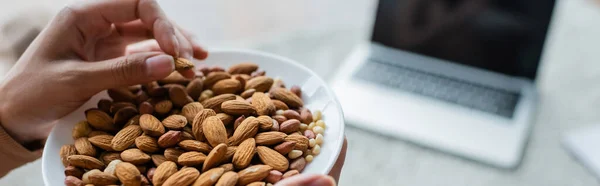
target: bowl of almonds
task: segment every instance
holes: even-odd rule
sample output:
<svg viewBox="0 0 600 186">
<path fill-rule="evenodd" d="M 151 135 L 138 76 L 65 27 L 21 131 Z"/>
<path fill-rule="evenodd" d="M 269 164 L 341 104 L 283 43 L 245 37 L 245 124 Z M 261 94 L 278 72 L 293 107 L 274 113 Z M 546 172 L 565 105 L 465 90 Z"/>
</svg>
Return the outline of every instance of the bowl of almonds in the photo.
<svg viewBox="0 0 600 186">
<path fill-rule="evenodd" d="M 79 109 L 59 120 L 47 140 L 42 160 L 43 181 L 49 186 L 66 185 L 70 186 L 99 185 L 162 185 L 167 186 L 194 185 L 272 185 L 283 179 L 300 174 L 327 174 L 334 164 L 340 152 L 344 136 L 344 122 L 341 107 L 327 84 L 312 71 L 289 59 L 257 51 L 225 49 L 212 51 L 205 61 L 174 60 L 176 69 L 193 69 L 197 75 L 192 79 L 186 79 L 176 71 L 164 79 L 139 85 L 106 90 L 94 96 Z"/>
</svg>

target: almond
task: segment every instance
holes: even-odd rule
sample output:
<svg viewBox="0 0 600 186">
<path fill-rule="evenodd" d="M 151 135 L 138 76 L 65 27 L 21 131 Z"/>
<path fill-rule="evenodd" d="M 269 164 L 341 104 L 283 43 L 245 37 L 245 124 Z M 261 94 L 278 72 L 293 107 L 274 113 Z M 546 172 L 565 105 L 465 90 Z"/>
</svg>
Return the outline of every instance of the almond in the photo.
<svg viewBox="0 0 600 186">
<path fill-rule="evenodd" d="M 302 110 L 301 108 L 300 115 L 300 121 L 303 123 L 309 124 L 309 123 L 313 122 L 313 117 L 311 111 L 305 108 L 303 108 Z"/>
<path fill-rule="evenodd" d="M 272 129 L 273 125 L 273 119 L 271 117 L 267 116 L 258 116 L 257 119 L 259 123 L 259 129 L 262 131 L 267 131 Z"/>
<path fill-rule="evenodd" d="M 148 168 L 146 166 L 142 165 L 136 165 L 136 167 L 141 174 L 145 174 Z"/>
<path fill-rule="evenodd" d="M 185 70 L 192 69 L 194 66 L 194 64 L 188 60 L 184 58 L 178 58 L 174 60 L 175 62 L 174 61 L 175 70 Z"/>
<path fill-rule="evenodd" d="M 196 78 L 193 80 L 187 85 L 186 90 L 187 94 L 192 98 L 196 99 L 200 96 L 203 89 L 203 80 L 200 78 Z"/>
<path fill-rule="evenodd" d="M 118 152 L 103 152 L 100 156 L 100 161 L 101 159 L 104 164 L 109 164 L 111 162 L 115 160 L 121 160 L 120 153 Z"/>
<path fill-rule="evenodd" d="M 152 136 L 158 137 L 165 133 L 165 129 L 161 122 L 155 117 L 153 115 L 147 114 L 143 114 L 140 118 L 140 126 L 143 131 L 144 132 L 149 135 Z"/>
<path fill-rule="evenodd" d="M 208 99 L 213 97 L 214 95 L 212 91 L 213 90 L 208 89 L 203 91 L 202 92 L 199 98 L 198 99 L 199 102 L 203 102 Z"/>
<path fill-rule="evenodd" d="M 187 93 L 187 92 L 183 86 L 179 85 L 175 86 L 173 86 L 169 88 L 169 97 L 173 104 L 179 107 L 182 107 L 189 103 L 193 102 L 193 100 Z"/>
<path fill-rule="evenodd" d="M 269 174 L 265 179 L 266 182 L 274 184 L 281 180 L 282 178 L 283 173 L 280 172 L 276 170 L 271 170 L 269 173 Z"/>
<path fill-rule="evenodd" d="M 134 94 L 126 87 L 120 87 L 122 88 L 108 89 L 107 92 L 108 94 L 111 99 L 115 102 L 134 102 L 135 98 L 135 94 Z"/>
<path fill-rule="evenodd" d="M 118 126 L 122 126 L 127 123 L 127 121 L 138 114 L 138 110 L 134 107 L 126 107 L 117 111 L 114 116 L 113 120 L 114 124 Z"/>
<path fill-rule="evenodd" d="M 120 162 L 122 163 L 117 164 L 115 169 L 115 173 L 118 178 L 124 186 L 137 186 L 141 185 L 141 174 L 137 168 L 133 164 L 125 162 Z"/>
<path fill-rule="evenodd" d="M 268 165 L 254 165 L 249 167 L 238 172 L 238 176 L 239 176 L 238 180 L 237 185 L 246 185 L 253 182 L 262 180 L 268 176 L 270 171 L 274 168 Z"/>
<path fill-rule="evenodd" d="M 152 178 L 152 182 L 155 186 L 159 186 L 163 184 L 167 179 L 177 172 L 178 167 L 175 163 L 170 161 L 166 161 L 158 166 L 154 172 L 154 174 Z"/>
<path fill-rule="evenodd" d="M 205 88 L 210 88 L 217 82 L 224 79 L 228 79 L 232 77 L 231 76 L 229 73 L 225 72 L 211 72 L 213 73 L 209 73 L 204 80 L 204 84 Z"/>
<path fill-rule="evenodd" d="M 295 170 L 290 170 L 286 172 L 285 172 L 282 177 L 282 179 L 284 179 L 288 178 L 292 176 L 298 175 L 299 173 L 299 171 Z"/>
<path fill-rule="evenodd" d="M 195 138 L 192 134 L 192 133 L 185 131 L 183 132 L 182 133 L 182 140 L 194 140 Z"/>
<path fill-rule="evenodd" d="M 193 186 L 211 186 L 215 184 L 223 174 L 224 173 L 224 169 L 222 168 L 213 168 L 209 170 L 202 173 L 196 180 L 192 185 Z"/>
<path fill-rule="evenodd" d="M 90 109 L 85 112 L 86 116 L 86 118 L 89 124 L 96 129 L 106 131 L 112 131 L 116 130 L 116 126 L 115 126 L 112 118 L 106 113 L 98 109 Z"/>
<path fill-rule="evenodd" d="M 301 124 L 299 120 L 295 119 L 290 119 L 280 124 L 280 131 L 285 133 L 288 134 L 299 131 L 300 124 Z"/>
<path fill-rule="evenodd" d="M 77 138 L 79 139 L 75 140 L 74 144 L 78 154 L 82 155 L 95 156 L 96 154 L 96 150 L 92 145 L 86 136 L 81 138 Z"/>
<path fill-rule="evenodd" d="M 112 140 L 111 144 L 113 149 L 116 151 L 122 151 L 126 149 L 132 144 L 134 143 L 136 138 L 142 134 L 142 129 L 140 126 L 136 125 L 130 125 L 118 132 Z"/>
<path fill-rule="evenodd" d="M 187 121 L 186 117 L 185 117 L 181 115 L 170 115 L 162 121 L 163 126 L 164 126 L 169 129 L 175 130 L 179 130 L 183 129 L 188 122 Z"/>
<path fill-rule="evenodd" d="M 166 148 L 164 152 L 164 157 L 169 161 L 177 162 L 179 156 L 184 152 L 176 148 Z"/>
<path fill-rule="evenodd" d="M 117 175 L 115 174 L 116 166 L 116 165 L 122 162 L 121 160 L 114 160 L 110 162 L 103 171 L 105 173 L 107 173 L 111 175 Z"/>
<path fill-rule="evenodd" d="M 87 121 L 81 121 L 77 123 L 76 123 L 72 130 L 72 135 L 73 139 L 76 139 L 82 137 L 88 137 L 89 133 L 94 129 L 92 129 Z"/>
<path fill-rule="evenodd" d="M 79 178 L 81 178 L 84 173 L 84 171 L 83 169 L 72 166 L 66 166 L 64 172 L 65 176 L 73 176 Z"/>
<path fill-rule="evenodd" d="M 221 108 L 222 111 L 228 114 L 235 115 L 249 115 L 256 112 L 256 109 L 251 105 L 245 101 L 234 100 L 230 100 L 222 103 Z"/>
<path fill-rule="evenodd" d="M 309 143 L 308 138 L 305 137 L 305 136 L 298 134 L 290 134 L 292 135 L 288 135 L 285 139 L 285 141 L 292 141 L 296 143 L 294 147 L 294 150 L 298 150 L 305 151 L 308 147 Z"/>
<path fill-rule="evenodd" d="M 241 93 L 240 96 L 245 99 L 250 98 L 256 91 L 255 89 L 251 88 L 252 89 L 248 89 Z"/>
<path fill-rule="evenodd" d="M 130 102 L 116 102 L 112 103 L 110 108 L 110 112 L 106 112 L 114 114 L 120 110 L 124 108 L 129 107 L 135 108 L 136 106 L 136 105 Z"/>
<path fill-rule="evenodd" d="M 288 120 L 287 119 L 285 116 L 281 115 L 276 115 L 272 117 L 272 118 L 278 122 L 280 124 Z"/>
<path fill-rule="evenodd" d="M 173 103 L 169 100 L 162 100 L 154 105 L 154 111 L 159 114 L 166 114 L 170 112 L 173 106 Z"/>
<path fill-rule="evenodd" d="M 245 186 L 266 186 L 266 183 L 264 182 L 253 182 L 247 185 Z"/>
<path fill-rule="evenodd" d="M 127 162 L 138 165 L 144 164 L 150 161 L 151 159 L 151 157 L 140 150 L 136 148 L 131 148 L 133 149 L 124 150 L 126 151 L 121 152 L 121 157 L 122 161 Z"/>
<path fill-rule="evenodd" d="M 166 95 L 166 94 L 168 91 L 168 90 L 164 88 L 159 86 L 159 84 L 155 81 L 153 82 L 152 82 L 145 84 L 142 85 L 142 89 L 144 89 L 148 94 L 149 95 L 153 97 L 160 97 Z M 182 76 L 178 73 L 175 73 L 180 75 L 178 76 Z"/>
<path fill-rule="evenodd" d="M 237 147 L 237 148 L 234 154 L 232 162 L 235 168 L 237 169 L 241 169 L 245 168 L 249 165 L 251 161 L 254 156 L 256 144 L 255 143 L 255 139 L 253 138 L 249 138 L 245 140 Z"/>
<path fill-rule="evenodd" d="M 301 88 L 299 86 L 295 85 L 291 87 L 290 90 L 290 91 L 296 95 L 301 98 L 302 97 Z"/>
<path fill-rule="evenodd" d="M 232 76 L 231 80 L 232 79 L 239 81 L 240 83 L 241 90 L 245 90 L 244 89 L 246 82 L 249 78 L 246 78 L 242 77 L 242 74 L 235 74 L 237 75 L 232 75 Z M 241 96 L 240 97 L 241 99 Z"/>
<path fill-rule="evenodd" d="M 199 172 L 196 168 L 190 167 L 185 167 L 180 170 L 169 177 L 162 185 L 165 186 L 176 186 L 189 185 L 193 183 L 198 177 L 200 173 Z"/>
<path fill-rule="evenodd" d="M 274 113 L 276 108 L 271 99 L 265 94 L 261 92 L 257 92 L 252 95 L 252 104 L 256 109 L 258 115 L 269 115 L 272 113 Z"/>
<path fill-rule="evenodd" d="M 189 151 L 198 151 L 204 153 L 209 153 L 212 149 L 213 148 L 209 145 L 205 143 L 199 141 L 193 140 L 184 140 L 180 142 L 179 143 L 178 145 L 183 149 Z"/>
<path fill-rule="evenodd" d="M 238 126 L 242 123 L 245 118 L 245 116 L 241 115 L 243 116 L 239 116 L 234 122 L 233 130 L 234 128 L 234 130 L 237 129 Z"/>
<path fill-rule="evenodd" d="M 186 152 L 182 154 L 178 157 L 178 164 L 184 166 L 196 166 L 201 164 L 204 163 L 207 158 L 205 154 L 199 152 L 189 151 L 191 152 Z"/>
<path fill-rule="evenodd" d="M 119 180 L 116 176 L 106 173 L 102 172 L 97 172 L 93 174 L 88 175 L 88 179 L 91 184 L 98 185 L 112 185 L 116 184 Z"/>
<path fill-rule="evenodd" d="M 230 125 L 233 121 L 233 117 L 231 115 L 224 113 L 219 113 L 215 115 L 222 121 L 225 126 L 226 126 Z"/>
<path fill-rule="evenodd" d="M 145 152 L 150 153 L 156 152 L 160 150 L 157 140 L 155 138 L 145 135 L 141 135 L 135 139 L 135 143 L 137 147 L 141 150 Z"/>
<path fill-rule="evenodd" d="M 164 155 L 156 154 L 152 154 L 154 155 L 151 155 L 152 162 L 153 162 L 155 166 L 158 166 L 166 161 L 168 161 Z"/>
<path fill-rule="evenodd" d="M 182 133 L 181 131 L 169 131 L 164 134 L 158 139 L 158 143 L 159 147 L 164 148 L 175 146 L 177 144 L 181 141 Z"/>
<path fill-rule="evenodd" d="M 156 169 L 156 167 L 152 167 L 154 168 L 150 168 L 147 172 L 147 176 L 146 174 L 147 179 L 151 181 L 155 173 Z"/>
<path fill-rule="evenodd" d="M 303 106 L 303 101 L 295 94 L 288 90 L 284 88 L 278 88 L 269 93 L 276 99 L 280 100 L 285 103 L 286 103 L 287 106 L 294 108 L 298 108 Z"/>
<path fill-rule="evenodd" d="M 249 117 L 243 120 L 243 121 L 237 128 L 234 132 L 233 136 L 228 140 L 229 145 L 234 146 L 238 145 L 243 141 L 251 137 L 255 136 L 258 130 L 258 119 L 257 121 L 255 117 Z"/>
<path fill-rule="evenodd" d="M 220 94 L 222 95 L 215 96 L 206 100 L 203 101 L 202 104 L 205 108 L 212 109 L 216 111 L 221 110 L 221 104 L 226 101 L 231 100 L 235 100 L 236 98 L 237 97 L 233 94 Z"/>
<path fill-rule="evenodd" d="M 72 176 L 66 176 L 64 182 L 65 185 L 68 186 L 83 186 L 84 184 L 82 180 L 76 177 Z"/>
<path fill-rule="evenodd" d="M 245 88 L 246 90 L 251 89 L 255 89 L 257 93 L 258 92 L 265 92 L 269 90 L 273 83 L 274 82 L 272 78 L 264 76 L 261 76 L 253 78 L 246 82 Z"/>
<path fill-rule="evenodd" d="M 103 171 L 101 171 L 97 169 L 92 169 L 94 170 L 88 170 L 90 171 L 86 172 L 82 175 L 82 179 L 83 183 L 91 185 L 94 185 L 90 183 L 89 176 L 90 175 L 102 172 Z"/>
<path fill-rule="evenodd" d="M 198 113 L 204 109 L 203 105 L 201 103 L 197 102 L 191 102 L 193 103 L 189 103 L 182 107 L 182 114 L 190 124 L 193 123 L 193 120 L 197 113 Z"/>
<path fill-rule="evenodd" d="M 135 116 L 130 119 L 129 120 L 123 127 L 126 127 L 130 125 L 139 125 L 139 119 L 141 116 L 139 115 L 137 115 Z"/>
<path fill-rule="evenodd" d="M 218 181 L 215 186 L 235 186 L 238 181 L 238 177 L 239 178 L 237 173 L 232 171 L 227 171 L 222 175 Z"/>
<path fill-rule="evenodd" d="M 276 110 L 288 110 L 289 108 L 285 103 L 279 100 L 272 100 L 272 101 L 276 108 Z"/>
<path fill-rule="evenodd" d="M 293 170 L 298 170 L 300 172 L 304 169 L 306 165 L 306 161 L 305 158 L 301 157 L 299 158 L 298 158 L 292 161 L 289 168 Z"/>
<path fill-rule="evenodd" d="M 225 143 L 221 143 L 214 147 L 208 155 L 209 156 L 207 156 L 202 168 L 202 171 L 206 171 L 220 164 L 223 159 L 224 161 L 227 151 L 227 146 Z"/>
<path fill-rule="evenodd" d="M 262 162 L 269 166 L 273 167 L 274 170 L 279 170 L 277 171 L 283 172 L 287 170 L 289 166 L 289 162 L 286 157 L 280 154 L 276 151 L 271 149 L 271 148 L 264 146 L 259 146 L 258 145 L 257 150 L 258 155 Z"/>
<path fill-rule="evenodd" d="M 240 81 L 233 79 L 224 79 L 217 82 L 213 85 L 211 89 L 215 95 L 225 94 L 230 93 L 235 93 L 241 90 L 242 90 L 242 86 L 240 82 Z"/>
<path fill-rule="evenodd" d="M 205 134 L 204 134 L 202 125 L 204 121 L 206 118 L 217 115 L 216 114 L 215 111 L 214 111 L 210 109 L 204 109 L 201 111 L 194 117 L 192 125 L 192 131 L 194 136 L 197 140 L 204 141 L 205 139 Z"/>
<path fill-rule="evenodd" d="M 280 126 L 278 121 L 274 119 L 272 119 L 272 126 L 270 130 L 273 131 L 278 131 L 280 130 Z"/>
<path fill-rule="evenodd" d="M 211 116 L 207 118 L 206 118 L 202 124 L 202 130 L 207 140 L 211 146 L 215 147 L 221 143 L 226 143 L 227 141 L 227 133 L 223 123 L 222 123 L 220 119 L 215 116 Z"/>
<path fill-rule="evenodd" d="M 99 109 L 105 112 L 105 113 L 109 113 L 110 112 L 111 104 L 112 106 L 112 101 L 107 99 L 101 99 L 97 104 L 98 109 Z"/>
<path fill-rule="evenodd" d="M 102 131 L 93 131 L 89 133 L 88 137 L 92 137 L 100 135 L 110 135 L 109 133 Z"/>
<path fill-rule="evenodd" d="M 285 155 L 294 150 L 296 143 L 295 141 L 286 141 L 274 147 L 274 151 L 275 150 L 280 153 L 280 154 Z"/>
<path fill-rule="evenodd" d="M 88 138 L 89 142 L 95 146 L 107 151 L 113 151 L 113 149 L 111 143 L 112 140 L 114 136 L 110 135 L 99 135 L 92 137 Z"/>
<path fill-rule="evenodd" d="M 251 76 L 252 78 L 260 76 L 263 76 L 267 73 L 263 70 L 260 70 L 256 71 L 252 73 L 251 72 Z"/>
<path fill-rule="evenodd" d="M 73 165 L 73 166 L 85 169 L 101 169 L 104 167 L 104 163 L 97 159 L 93 157 L 84 155 L 72 155 L 67 158 L 69 165 Z"/>
<path fill-rule="evenodd" d="M 168 84 L 175 84 L 186 85 L 191 80 L 187 79 L 179 73 L 175 71 L 173 72 L 163 79 L 157 81 L 158 83 L 163 85 Z"/>
<path fill-rule="evenodd" d="M 226 155 L 225 156 L 225 160 L 223 161 L 232 161 L 234 155 L 237 150 L 237 146 L 228 146 L 227 149 Z"/>
<path fill-rule="evenodd" d="M 259 133 L 255 136 L 256 142 L 256 144 L 261 145 L 273 145 L 278 144 L 284 141 L 285 137 L 287 136 L 286 134 L 281 132 L 272 131 L 270 132 L 265 132 Z"/>
<path fill-rule="evenodd" d="M 284 116 L 288 119 L 294 119 L 301 120 L 300 114 L 294 110 L 286 110 L 283 112 L 283 116 Z"/>
<path fill-rule="evenodd" d="M 77 151 L 74 145 L 63 145 L 60 150 L 60 157 L 63 164 L 65 166 L 69 165 L 67 158 L 72 155 L 76 155 L 77 153 Z"/>
<path fill-rule="evenodd" d="M 231 74 L 243 74 L 250 75 L 250 74 L 258 69 L 258 65 L 254 63 L 248 62 L 244 62 L 246 63 L 242 63 L 236 64 L 230 67 L 229 68 L 228 72 Z"/>
<path fill-rule="evenodd" d="M 229 164 L 224 164 L 218 167 L 225 169 L 223 170 L 226 172 L 233 171 L 233 167 L 234 168 L 232 163 L 227 163 Z M 228 148 L 229 150 L 229 147 Z"/>
</svg>

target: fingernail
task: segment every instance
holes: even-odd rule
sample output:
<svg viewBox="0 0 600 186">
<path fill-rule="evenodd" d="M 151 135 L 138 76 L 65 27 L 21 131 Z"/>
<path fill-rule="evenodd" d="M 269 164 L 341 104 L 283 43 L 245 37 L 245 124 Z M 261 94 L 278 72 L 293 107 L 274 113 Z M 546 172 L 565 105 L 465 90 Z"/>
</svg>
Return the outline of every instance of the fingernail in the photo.
<svg viewBox="0 0 600 186">
<path fill-rule="evenodd" d="M 175 55 L 176 57 L 180 57 L 179 54 L 179 43 L 177 37 L 173 34 L 171 37 L 172 42 L 173 40 Z"/>
<path fill-rule="evenodd" d="M 312 186 L 336 186 L 336 183 L 332 176 L 320 176 L 319 178 L 315 179 L 307 185 Z"/>
<path fill-rule="evenodd" d="M 148 76 L 154 79 L 164 78 L 165 77 L 171 73 L 174 69 L 174 60 L 172 56 L 168 55 L 161 54 L 161 55 L 154 56 L 149 58 L 145 60 L 146 66 L 146 71 Z"/>
</svg>

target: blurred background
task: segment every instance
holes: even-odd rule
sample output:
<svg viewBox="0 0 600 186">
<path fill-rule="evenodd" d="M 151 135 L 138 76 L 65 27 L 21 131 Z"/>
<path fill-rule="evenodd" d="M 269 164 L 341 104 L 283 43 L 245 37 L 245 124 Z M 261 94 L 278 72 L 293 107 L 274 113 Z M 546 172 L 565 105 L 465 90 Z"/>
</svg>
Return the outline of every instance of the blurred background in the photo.
<svg viewBox="0 0 600 186">
<path fill-rule="evenodd" d="M 599 185 L 598 180 L 562 148 L 560 142 L 565 131 L 591 125 L 600 122 L 600 88 L 596 87 L 600 74 L 600 49 L 598 45 L 600 41 L 600 5 L 593 0 L 558 0 L 541 67 L 538 73 L 537 85 L 540 95 L 536 118 L 521 165 L 513 170 L 499 169 L 447 154 L 398 139 L 350 126 L 346 129 L 349 145 L 346 161 L 339 185 L 417 185 L 421 186 L 452 185 L 499 185 L 527 186 L 580 185 Z M 230 47 L 250 48 L 273 53 L 291 58 L 313 70 L 326 80 L 331 80 L 332 73 L 358 44 L 369 41 L 377 0 L 331 0 L 325 1 L 303 0 L 291 0 L 283 1 L 263 0 L 245 1 L 241 0 L 219 1 L 184 0 L 162 0 L 161 4 L 169 16 L 182 27 L 193 33 L 202 44 L 209 48 Z M 0 77 L 8 70 L 17 57 L 19 42 L 25 40 L 38 29 L 70 0 L 26 0 L 14 1 L 0 0 Z M 0 180 L 0 185 L 43 185 L 40 160 L 14 171 Z"/>
</svg>

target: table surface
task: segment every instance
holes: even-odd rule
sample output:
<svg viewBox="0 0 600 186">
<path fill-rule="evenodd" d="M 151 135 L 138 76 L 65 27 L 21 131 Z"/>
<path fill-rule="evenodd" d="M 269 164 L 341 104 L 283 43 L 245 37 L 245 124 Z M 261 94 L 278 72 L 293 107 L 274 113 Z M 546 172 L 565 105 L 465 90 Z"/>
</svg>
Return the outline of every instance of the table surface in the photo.
<svg viewBox="0 0 600 186">
<path fill-rule="evenodd" d="M 596 47 L 600 40 L 600 23 L 600 7 L 587 0 L 561 0 L 558 4 L 537 81 L 540 96 L 536 119 L 521 166 L 514 170 L 497 169 L 398 139 L 385 136 L 349 126 L 346 132 L 349 144 L 346 162 L 339 185 L 417 185 L 421 186 L 452 185 L 478 185 L 497 186 L 504 185 L 525 186 L 538 185 L 542 186 L 565 185 L 599 185 L 599 181 L 561 147 L 560 141 L 563 134 L 570 129 L 592 125 L 600 120 L 600 89 L 594 86 L 600 76 L 600 49 Z M 331 74 L 350 52 L 355 44 L 367 40 L 375 2 L 334 0 L 318 3 L 295 0 L 278 3 L 263 0 L 250 3 L 238 1 L 239 5 L 228 5 L 223 2 L 201 2 L 190 0 L 183 0 L 174 5 L 166 1 L 162 2 L 166 12 L 182 25 L 192 25 L 190 29 L 206 46 L 228 46 L 253 48 L 289 57 L 302 63 L 326 79 L 331 79 Z M 12 172 L 0 181 L 0 185 L 42 185 L 40 161 L 36 161 Z M 184 13 L 174 15 L 175 11 L 201 14 L 208 19 L 193 19 L 200 16 L 188 16 Z M 210 6 L 215 7 L 205 11 L 191 11 L 196 7 Z M 252 14 L 259 18 L 240 16 Z M 287 15 L 283 17 L 271 16 L 274 14 Z"/>
</svg>

